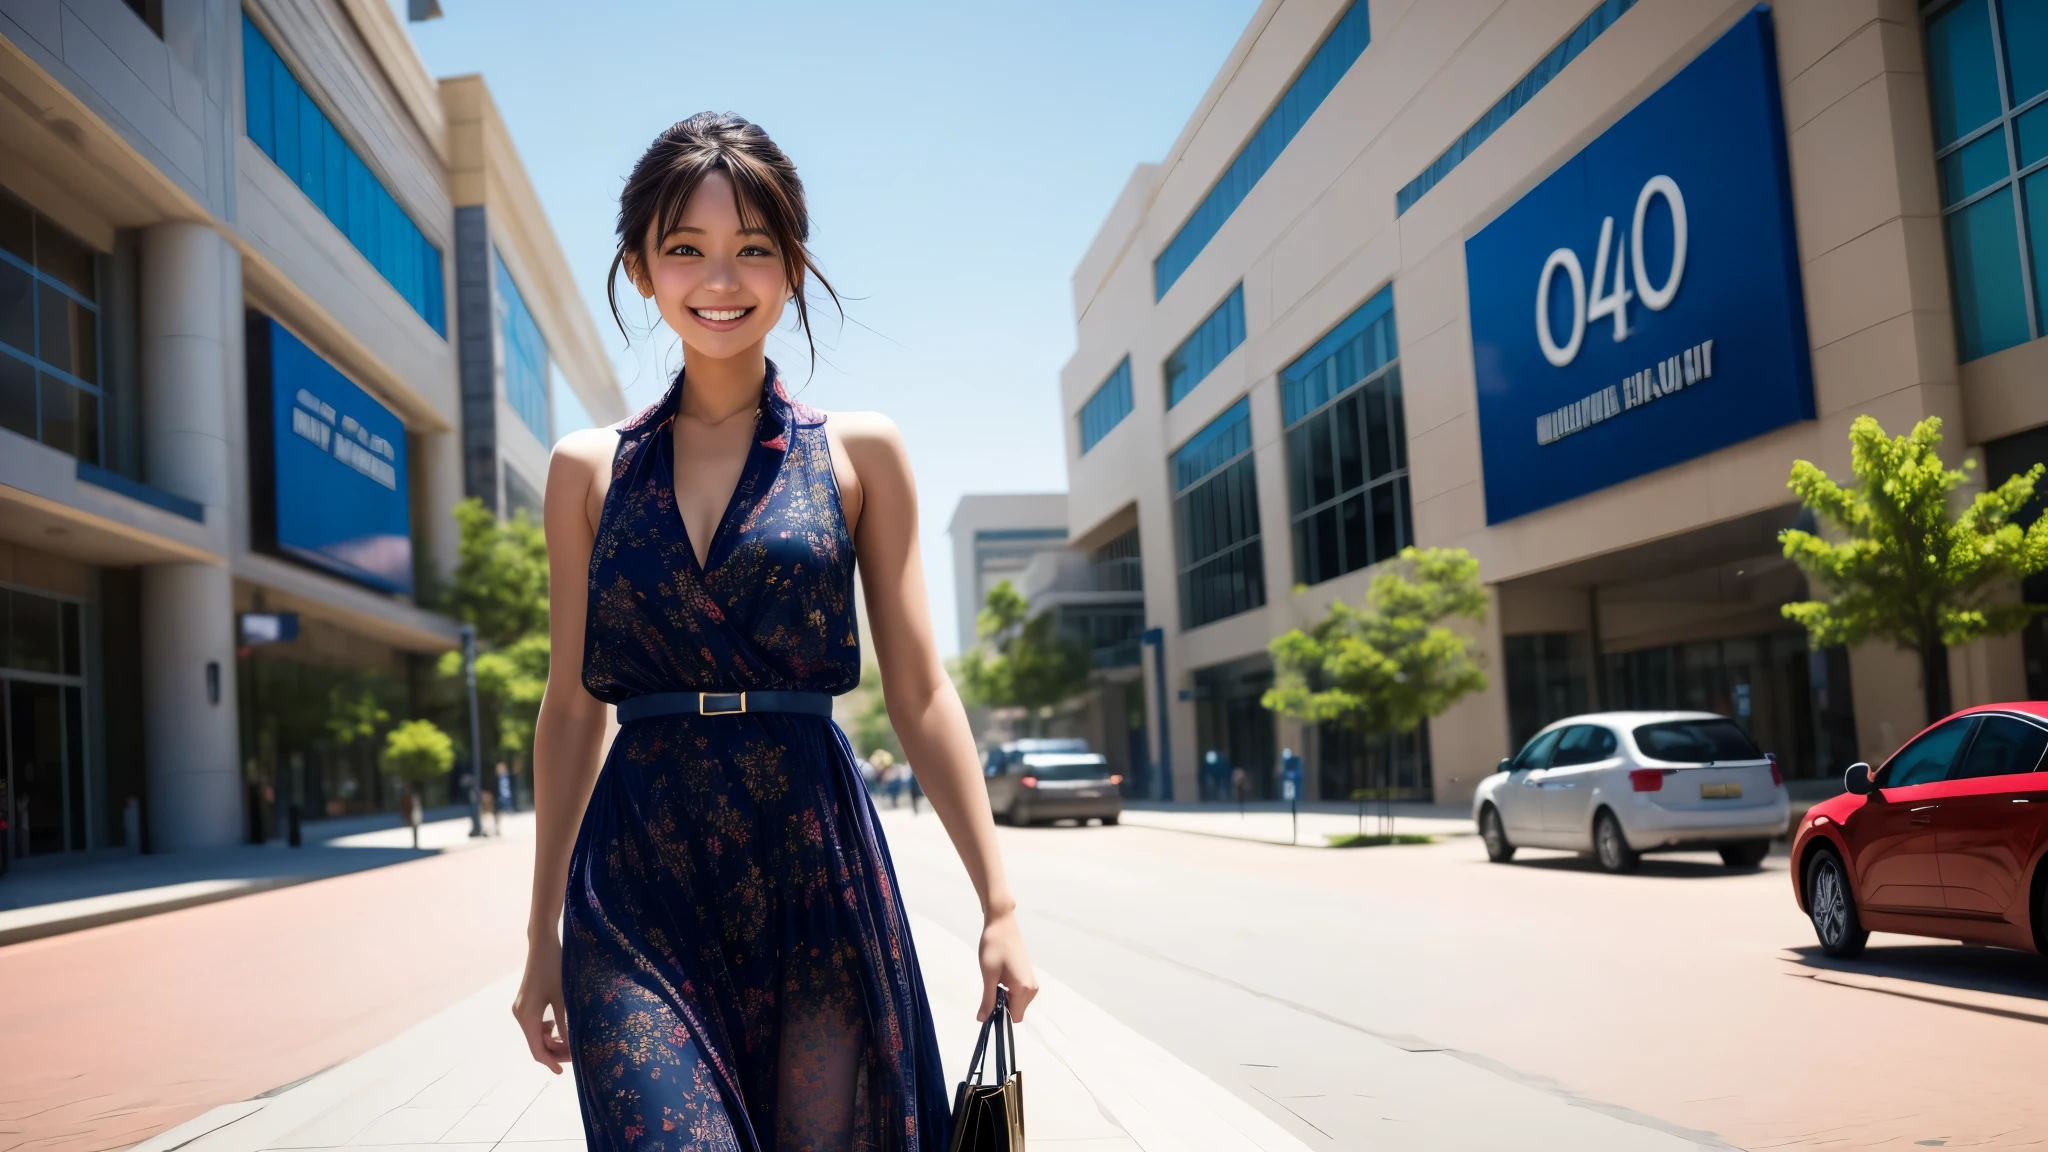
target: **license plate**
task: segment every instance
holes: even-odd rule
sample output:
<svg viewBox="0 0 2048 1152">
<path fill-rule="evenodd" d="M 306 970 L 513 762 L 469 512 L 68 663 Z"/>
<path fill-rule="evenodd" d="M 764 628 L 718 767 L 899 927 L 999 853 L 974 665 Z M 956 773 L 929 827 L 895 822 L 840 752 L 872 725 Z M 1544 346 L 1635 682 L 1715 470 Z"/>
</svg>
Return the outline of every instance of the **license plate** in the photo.
<svg viewBox="0 0 2048 1152">
<path fill-rule="evenodd" d="M 1077 798 L 1090 799 L 1100 798 L 1101 794 L 1099 791 L 1084 791 L 1077 793 Z"/>
<path fill-rule="evenodd" d="M 1742 795 L 1742 786 L 1738 783 L 1720 783 L 1718 784 L 1701 784 L 1700 789 L 1700 795 L 1702 799 L 1739 799 Z"/>
</svg>

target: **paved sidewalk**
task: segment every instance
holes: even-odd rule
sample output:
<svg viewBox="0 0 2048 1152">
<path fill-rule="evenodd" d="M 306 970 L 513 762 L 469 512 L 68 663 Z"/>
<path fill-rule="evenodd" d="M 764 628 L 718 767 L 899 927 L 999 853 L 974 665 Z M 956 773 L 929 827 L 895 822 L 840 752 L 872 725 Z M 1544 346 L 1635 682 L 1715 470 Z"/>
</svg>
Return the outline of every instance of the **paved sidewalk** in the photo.
<svg viewBox="0 0 2048 1152">
<path fill-rule="evenodd" d="M 1368 804 L 1361 821 L 1358 806 L 1318 803 L 1300 811 L 1298 834 L 1286 804 L 1261 802 L 1244 806 L 1217 804 L 1159 804 L 1127 805 L 1120 820 L 1126 824 L 1184 833 L 1316 848 L 1330 847 L 1331 838 L 1364 833 L 1418 834 L 1442 837 L 1474 834 L 1475 827 L 1468 812 L 1459 807 L 1402 802 L 1391 805 L 1392 821 L 1383 820 L 1380 806 Z"/>
<path fill-rule="evenodd" d="M 219 1107 L 136 1146 L 132 1152 L 246 1152 L 376 1148 L 383 1152 L 576 1152 L 585 1146 L 573 1081 L 566 1072 L 558 1078 L 530 1060 L 507 1012 L 518 978 L 508 975 L 392 1041 L 342 1065 L 257 1098 Z M 1020 1065 L 1025 1070 L 1030 1141 L 1034 1148 L 1094 1152 L 1193 1150 L 1197 1152 L 1307 1152 L 1306 1147 L 1278 1124 L 1043 973 L 1041 995 L 1018 1030 Z M 971 946 L 930 920 L 912 920 L 950 1087 L 963 1073 L 976 1030 L 972 1015 L 979 993 Z"/>
<path fill-rule="evenodd" d="M 421 828 L 420 849 L 413 849 L 410 831 L 391 816 L 324 821 L 305 825 L 304 846 L 294 849 L 281 842 L 201 851 L 144 855 L 113 855 L 100 861 L 21 869 L 0 878 L 0 946 L 381 867 L 493 842 L 469 838 L 470 818 L 441 809 Z M 502 825 L 505 838 L 531 837 L 531 813 L 506 815 Z"/>
</svg>

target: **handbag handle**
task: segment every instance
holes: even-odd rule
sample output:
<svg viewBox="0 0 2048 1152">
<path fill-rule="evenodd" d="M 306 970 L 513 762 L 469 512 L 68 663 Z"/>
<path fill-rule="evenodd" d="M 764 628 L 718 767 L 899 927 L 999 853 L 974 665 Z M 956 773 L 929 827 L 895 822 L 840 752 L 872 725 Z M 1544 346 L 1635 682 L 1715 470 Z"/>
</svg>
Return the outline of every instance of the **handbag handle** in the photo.
<svg viewBox="0 0 2048 1152">
<path fill-rule="evenodd" d="M 1015 1050 L 1013 1026 L 1008 1006 L 1008 991 L 1005 985 L 998 984 L 995 1004 L 988 1018 L 983 1022 L 970 1064 L 967 1082 L 980 1087 L 984 1082 L 985 1060 L 993 1034 L 996 1084 L 1006 1082 L 1015 1065 Z M 998 1017 L 1002 1026 L 997 1030 Z"/>
</svg>

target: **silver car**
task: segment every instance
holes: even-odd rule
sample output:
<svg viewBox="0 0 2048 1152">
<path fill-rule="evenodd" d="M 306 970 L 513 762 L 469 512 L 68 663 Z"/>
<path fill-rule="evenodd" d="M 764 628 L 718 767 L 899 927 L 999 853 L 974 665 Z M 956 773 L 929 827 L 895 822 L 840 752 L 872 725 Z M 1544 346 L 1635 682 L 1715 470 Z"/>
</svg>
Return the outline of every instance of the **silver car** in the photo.
<svg viewBox="0 0 2048 1152">
<path fill-rule="evenodd" d="M 1088 751 L 1085 741 L 1028 740 L 1015 742 L 990 751 L 985 765 L 985 778 L 992 810 L 996 820 L 1019 826 L 1070 818 L 1084 824 L 1090 819 L 1100 819 L 1104 825 L 1118 824 L 1122 809 L 1121 776 L 1112 773 L 1104 756 Z"/>
</svg>

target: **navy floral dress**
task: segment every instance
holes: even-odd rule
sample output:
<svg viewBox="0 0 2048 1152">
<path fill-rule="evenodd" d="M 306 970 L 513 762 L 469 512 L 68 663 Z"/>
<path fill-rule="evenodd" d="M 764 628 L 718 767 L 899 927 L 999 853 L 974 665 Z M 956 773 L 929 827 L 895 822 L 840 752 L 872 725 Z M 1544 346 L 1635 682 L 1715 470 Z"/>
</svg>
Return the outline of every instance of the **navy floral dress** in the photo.
<svg viewBox="0 0 2048 1152">
<path fill-rule="evenodd" d="M 564 981 L 573 1065 L 589 1147 L 602 1150 L 935 1149 L 944 1140 L 948 1106 L 926 998 L 887 849 L 843 732 L 826 718 L 784 713 L 647 718 L 622 726 L 595 785 L 572 853 L 565 904 Z M 861 660 L 852 597 L 855 557 L 835 486 L 822 413 L 789 400 L 770 366 L 750 456 L 700 567 L 675 502 L 673 422 L 681 385 L 623 427 L 590 565 L 583 684 L 606 703 L 664 691 L 804 690 L 840 694 L 857 685 Z"/>
</svg>

